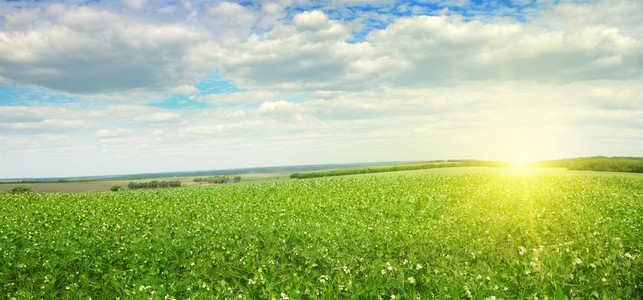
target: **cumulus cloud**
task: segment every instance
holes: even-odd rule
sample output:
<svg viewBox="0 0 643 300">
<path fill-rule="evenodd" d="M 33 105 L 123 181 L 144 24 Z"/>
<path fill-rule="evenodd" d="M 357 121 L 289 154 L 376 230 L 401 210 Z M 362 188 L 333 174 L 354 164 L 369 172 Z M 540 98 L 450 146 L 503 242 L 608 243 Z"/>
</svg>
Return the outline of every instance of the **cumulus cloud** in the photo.
<svg viewBox="0 0 643 300">
<path fill-rule="evenodd" d="M 247 34 L 250 29 L 257 21 L 257 17 L 253 11 L 237 3 L 223 1 L 225 2 L 218 2 L 207 10 L 204 20 L 205 20 L 227 35 L 239 36 Z"/>
<path fill-rule="evenodd" d="M 568 28 L 545 28 L 517 23 L 485 23 L 481 21 L 465 21 L 461 16 L 416 16 L 398 19 L 384 29 L 372 31 L 362 43 L 347 43 L 346 27 L 330 19 L 321 10 L 296 14 L 291 25 L 279 27 L 264 36 L 231 44 L 218 50 L 219 57 L 236 57 L 236 59 L 221 60 L 223 73 L 241 86 L 251 88 L 277 86 L 283 89 L 365 89 L 384 84 L 393 87 L 451 84 L 463 81 L 480 80 L 499 80 L 503 81 L 532 80 L 551 82 L 569 82 L 584 80 L 637 78 L 641 75 L 643 56 L 643 43 L 640 38 L 621 33 L 617 28 L 604 25 L 586 25 Z"/>
<path fill-rule="evenodd" d="M 52 5 L 46 11 L 41 12 L 43 19 L 32 25 L 30 30 L 8 30 L 0 31 L 0 73 L 3 77 L 19 82 L 36 84 L 54 90 L 82 94 L 112 93 L 133 90 L 159 91 L 196 81 L 205 74 L 209 67 L 191 57 L 190 48 L 205 39 L 207 35 L 187 26 L 179 24 L 150 24 L 138 18 L 117 14 L 109 10 L 87 6 L 71 7 Z"/>
</svg>

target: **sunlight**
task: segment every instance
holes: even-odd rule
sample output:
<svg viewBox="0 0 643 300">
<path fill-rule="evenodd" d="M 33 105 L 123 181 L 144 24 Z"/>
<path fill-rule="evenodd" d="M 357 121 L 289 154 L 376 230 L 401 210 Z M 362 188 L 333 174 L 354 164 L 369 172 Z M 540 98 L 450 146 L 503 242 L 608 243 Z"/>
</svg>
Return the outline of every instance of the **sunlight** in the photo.
<svg viewBox="0 0 643 300">
<path fill-rule="evenodd" d="M 516 160 L 512 161 L 513 165 L 514 168 L 521 169 L 525 169 L 529 167 L 530 161 L 529 161 L 522 159 L 518 159 L 520 160 Z"/>
</svg>

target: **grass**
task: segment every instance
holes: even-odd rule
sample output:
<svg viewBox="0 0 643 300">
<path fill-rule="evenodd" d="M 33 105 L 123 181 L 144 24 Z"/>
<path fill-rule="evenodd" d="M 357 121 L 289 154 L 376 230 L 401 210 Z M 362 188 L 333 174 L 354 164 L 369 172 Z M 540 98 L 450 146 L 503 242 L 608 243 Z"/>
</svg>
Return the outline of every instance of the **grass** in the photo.
<svg viewBox="0 0 643 300">
<path fill-rule="evenodd" d="M 542 169 L 530 171 L 508 168 L 456 168 L 296 180 L 287 180 L 110 193 L 1 195 L 0 236 L 0 295 L 7 298 L 188 298 L 271 299 L 402 298 L 545 299 L 583 298 L 634 299 L 643 297 L 643 176 L 621 176 Z"/>
</svg>

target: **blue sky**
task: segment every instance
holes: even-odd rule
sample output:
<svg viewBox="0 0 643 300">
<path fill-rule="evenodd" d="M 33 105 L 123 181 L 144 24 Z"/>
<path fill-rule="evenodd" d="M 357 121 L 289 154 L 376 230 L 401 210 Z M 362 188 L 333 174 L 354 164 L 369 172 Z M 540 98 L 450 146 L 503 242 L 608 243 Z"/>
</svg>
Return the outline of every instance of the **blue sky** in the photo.
<svg viewBox="0 0 643 300">
<path fill-rule="evenodd" d="M 642 1 L 433 1 L 245 1 L 241 2 L 136 0 L 130 1 L 0 1 L 0 178 L 71 176 L 214 169 L 278 165 L 462 158 L 527 161 L 594 155 L 643 156 L 643 50 Z"/>
</svg>

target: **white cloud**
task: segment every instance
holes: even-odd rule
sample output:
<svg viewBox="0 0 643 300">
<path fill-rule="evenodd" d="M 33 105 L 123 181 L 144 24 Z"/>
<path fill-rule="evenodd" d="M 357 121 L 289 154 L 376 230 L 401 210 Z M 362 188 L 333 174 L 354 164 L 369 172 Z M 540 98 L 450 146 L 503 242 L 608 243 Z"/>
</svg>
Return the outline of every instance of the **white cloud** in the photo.
<svg viewBox="0 0 643 300">
<path fill-rule="evenodd" d="M 115 128 L 113 129 L 101 129 L 97 131 L 96 131 L 94 135 L 98 137 L 115 137 L 127 135 L 131 135 L 134 131 L 130 129 L 119 128 Z"/>
<path fill-rule="evenodd" d="M 347 43 L 347 29 L 341 24 L 328 18 L 320 10 L 296 14 L 291 25 L 278 26 L 265 35 L 215 46 L 214 55 L 221 64 L 222 73 L 240 86 L 253 89 L 257 88 L 278 87 L 282 89 L 301 90 L 331 89 L 348 90 L 368 89 L 380 85 L 395 87 L 451 84 L 466 80 L 528 80 L 566 82 L 582 80 L 638 78 L 641 74 L 643 43 L 639 36 L 623 34 L 615 27 L 597 24 L 570 27 L 558 26 L 549 28 L 516 22 L 495 24 L 478 21 L 465 21 L 459 16 L 416 16 L 398 19 L 384 29 L 372 31 L 362 43 Z"/>
<path fill-rule="evenodd" d="M 65 130 L 73 130 L 82 129 L 91 126 L 91 123 L 86 121 L 80 120 L 56 119 L 46 119 L 46 120 L 35 122 L 0 122 L 0 128 L 5 130 L 12 131 L 26 132 L 34 130 L 38 130 L 38 132 L 43 132 Z"/>
<path fill-rule="evenodd" d="M 66 109 L 58 107 L 39 107 L 17 106 L 0 106 L 0 121 L 5 122 L 11 121 L 12 122 L 26 122 L 41 121 L 52 118 L 72 115 L 73 113 Z"/>
<path fill-rule="evenodd" d="M 328 16 L 320 10 L 315 10 L 311 11 L 305 12 L 295 15 L 292 21 L 293 24 L 299 28 L 306 30 L 315 31 L 319 31 L 329 29 L 332 25 L 330 24 Z"/>
<path fill-rule="evenodd" d="M 138 18 L 117 14 L 108 10 L 86 6 L 80 7 L 68 7 L 60 5 L 51 5 L 43 17 L 52 18 L 52 21 L 40 21 L 31 26 L 31 30 L 0 31 L 0 74 L 17 82 L 37 84 L 54 90 L 83 94 L 99 94 L 138 90 L 157 91 L 183 85 L 200 79 L 210 68 L 207 64 L 190 55 L 190 48 L 205 40 L 207 35 L 184 25 L 178 24 L 149 24 Z"/>
<path fill-rule="evenodd" d="M 271 91 L 261 90 L 256 91 L 238 92 L 219 94 L 211 94 L 200 96 L 195 100 L 207 103 L 211 105 L 226 105 L 238 103 L 247 103 L 260 102 L 272 99 L 276 97 L 277 93 Z"/>
<path fill-rule="evenodd" d="M 138 123 L 161 123 L 170 122 L 178 120 L 181 116 L 180 114 L 168 112 L 156 112 L 158 113 L 153 113 L 140 115 L 134 118 L 134 121 Z"/>
<path fill-rule="evenodd" d="M 187 95 L 195 94 L 199 92 L 198 88 L 192 85 L 183 85 L 176 87 L 170 91 L 174 94 L 178 94 Z"/>
<path fill-rule="evenodd" d="M 40 13 L 40 9 L 25 9 L 27 10 L 22 10 L 5 15 L 6 21 L 5 28 L 11 30 L 21 30 L 28 29 L 34 21 L 36 21 Z"/>
<path fill-rule="evenodd" d="M 305 105 L 300 104 L 287 101 L 280 100 L 278 101 L 270 101 L 262 103 L 256 111 L 261 115 L 269 116 L 273 118 L 281 119 L 286 118 L 294 118 L 297 120 L 302 120 L 307 117 L 311 117 L 310 114 L 305 111 L 306 109 Z"/>
<path fill-rule="evenodd" d="M 246 121 L 244 122 L 238 122 L 225 124 L 192 126 L 184 127 L 179 130 L 179 133 L 185 135 L 194 135 L 198 136 L 211 135 L 217 134 L 224 133 L 231 135 L 237 136 L 237 133 L 250 129 L 256 129 L 260 128 L 266 124 L 259 121 Z"/>
<path fill-rule="evenodd" d="M 121 1 L 126 8 L 133 10 L 140 10 L 145 7 L 146 3 L 147 5 L 147 0 L 121 0 Z"/>
<path fill-rule="evenodd" d="M 239 36 L 247 34 L 248 30 L 257 22 L 257 17 L 254 12 L 237 3 L 231 2 L 219 2 L 208 9 L 205 18 L 206 21 L 212 24 L 217 28 L 223 29 L 228 35 Z"/>
<path fill-rule="evenodd" d="M 215 113 L 215 117 L 222 119 L 238 119 L 242 118 L 246 116 L 246 113 L 242 110 L 226 110 L 218 112 Z"/>
</svg>

